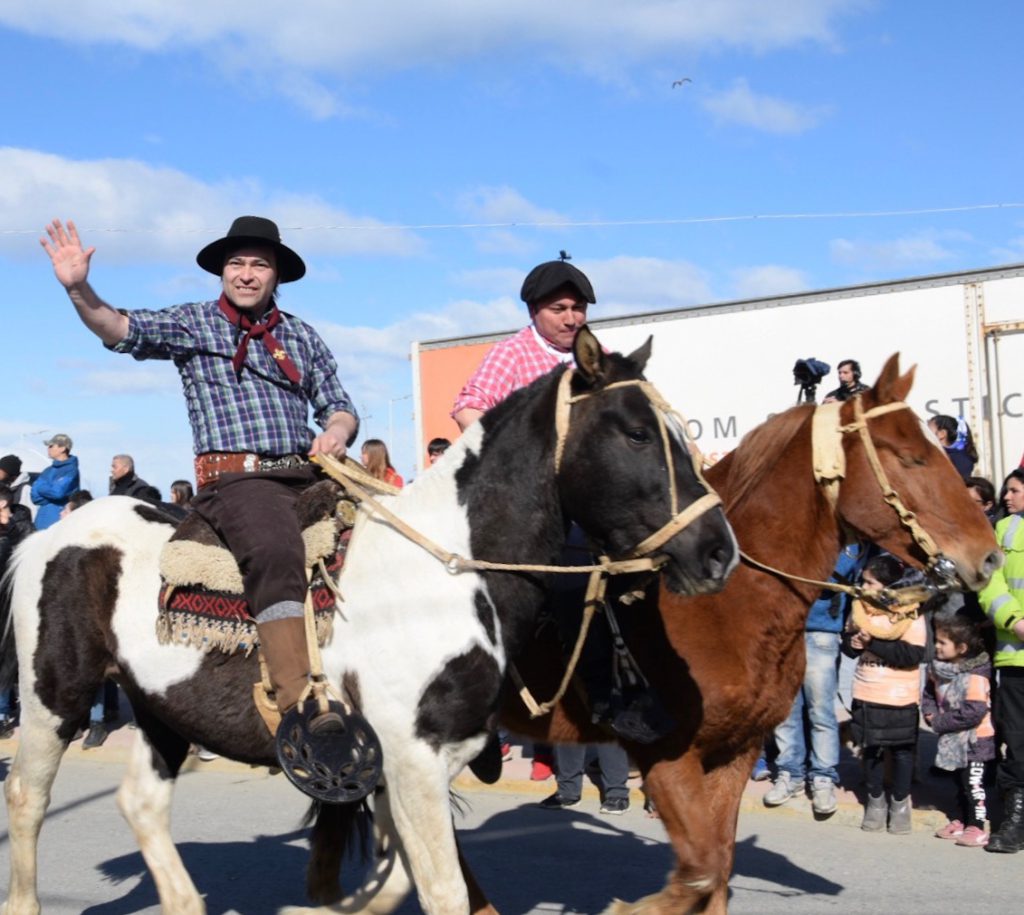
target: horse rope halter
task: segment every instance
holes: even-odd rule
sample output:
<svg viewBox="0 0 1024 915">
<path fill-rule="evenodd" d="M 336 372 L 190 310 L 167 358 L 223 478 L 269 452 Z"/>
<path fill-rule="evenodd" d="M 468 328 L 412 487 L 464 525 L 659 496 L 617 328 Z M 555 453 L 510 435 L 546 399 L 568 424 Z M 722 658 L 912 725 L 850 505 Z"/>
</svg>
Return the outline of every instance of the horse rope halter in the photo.
<svg viewBox="0 0 1024 915">
<path fill-rule="evenodd" d="M 891 605 L 907 604 L 927 599 L 938 591 L 954 589 L 956 576 L 955 564 L 941 553 L 931 536 L 921 527 L 914 512 L 909 509 L 892 486 L 884 470 L 868 425 L 870 419 L 893 412 L 910 408 L 906 402 L 898 401 L 873 407 L 865 412 L 861 395 L 852 398 L 854 421 L 843 426 L 839 417 L 842 401 L 816 406 L 812 421 L 813 472 L 816 481 L 822 488 L 833 510 L 837 508 L 840 486 L 846 474 L 846 457 L 842 444 L 844 435 L 857 432 L 862 442 L 869 465 L 881 491 L 883 499 L 896 513 L 900 522 L 927 558 L 926 572 L 938 581 L 938 585 L 924 585 L 893 589 L 888 588 L 872 592 L 861 587 L 804 578 L 781 571 L 758 561 L 741 551 L 741 556 L 752 565 L 785 578 L 853 596 L 870 602 Z"/>
<path fill-rule="evenodd" d="M 479 559 L 470 559 L 447 550 L 413 528 L 373 496 L 369 489 L 395 494 L 398 490 L 372 478 L 350 458 L 343 462 L 327 455 L 315 455 L 312 459 L 364 505 L 405 537 L 425 549 L 443 563 L 450 574 L 472 571 L 538 572 L 562 575 L 589 572 L 581 630 L 556 695 L 543 704 L 536 702 L 513 668 L 513 675 L 532 717 L 538 717 L 551 711 L 567 690 L 578 661 L 596 609 L 605 599 L 607 580 L 611 575 L 658 571 L 669 559 L 665 556 L 652 554 L 666 542 L 713 508 L 721 504 L 721 499 L 709 486 L 701 473 L 699 452 L 690 446 L 685 418 L 671 407 L 651 383 L 640 379 L 612 383 L 596 391 L 572 396 L 571 384 L 575 369 L 569 367 L 560 378 L 557 394 L 555 423 L 556 433 L 554 468 L 556 478 L 561 469 L 570 426 L 572 407 L 583 400 L 620 388 L 638 387 L 650 403 L 657 419 L 668 472 L 671 517 L 669 521 L 634 547 L 625 559 L 614 560 L 606 555 L 599 555 L 595 564 L 567 566 L 493 562 Z M 676 418 L 684 441 L 689 449 L 695 473 L 707 492 L 683 510 L 679 510 L 679 499 L 667 417 Z M 310 647 L 312 675 L 323 675 L 318 649 Z"/>
</svg>

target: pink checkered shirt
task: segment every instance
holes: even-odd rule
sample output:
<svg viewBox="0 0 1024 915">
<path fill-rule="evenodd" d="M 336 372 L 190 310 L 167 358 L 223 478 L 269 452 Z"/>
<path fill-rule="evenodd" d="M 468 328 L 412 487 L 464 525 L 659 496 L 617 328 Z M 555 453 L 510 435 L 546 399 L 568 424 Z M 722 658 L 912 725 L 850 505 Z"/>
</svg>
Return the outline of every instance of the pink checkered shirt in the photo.
<svg viewBox="0 0 1024 915">
<path fill-rule="evenodd" d="M 563 362 L 556 355 L 538 342 L 530 324 L 512 337 L 498 343 L 489 351 L 474 374 L 466 383 L 457 397 L 452 412 L 452 416 L 467 407 L 485 412 L 502 401 L 514 391 L 527 385 Z"/>
</svg>

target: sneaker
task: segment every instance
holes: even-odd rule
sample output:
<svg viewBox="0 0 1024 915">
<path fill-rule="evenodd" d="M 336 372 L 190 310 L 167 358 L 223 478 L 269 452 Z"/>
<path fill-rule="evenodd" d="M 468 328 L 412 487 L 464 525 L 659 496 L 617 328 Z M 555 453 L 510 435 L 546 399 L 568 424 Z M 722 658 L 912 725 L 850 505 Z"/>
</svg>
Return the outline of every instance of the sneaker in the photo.
<svg viewBox="0 0 1024 915">
<path fill-rule="evenodd" d="M 196 754 L 197 758 L 202 761 L 211 761 L 220 758 L 219 755 L 208 749 L 202 746 L 198 746 Z"/>
<path fill-rule="evenodd" d="M 581 797 L 570 798 L 556 793 L 541 801 L 538 805 L 541 809 L 556 810 L 571 809 L 579 806 L 581 802 Z"/>
<path fill-rule="evenodd" d="M 758 782 L 770 779 L 770 769 L 763 755 L 758 757 L 753 769 L 751 776 L 751 780 Z"/>
<path fill-rule="evenodd" d="M 989 840 L 989 834 L 980 828 L 973 826 L 968 826 L 963 831 L 962 835 L 956 839 L 955 845 L 969 847 L 983 847 L 987 845 Z"/>
<path fill-rule="evenodd" d="M 82 749 L 86 749 L 97 748 L 103 745 L 109 735 L 106 726 L 101 722 L 92 722 L 82 744 Z"/>
<path fill-rule="evenodd" d="M 501 744 L 501 757 L 503 762 L 512 760 L 513 756 L 512 750 L 510 742 L 505 742 Z"/>
<path fill-rule="evenodd" d="M 14 733 L 16 724 L 14 719 L 11 717 L 5 717 L 0 720 L 0 739 L 9 739 Z"/>
<path fill-rule="evenodd" d="M 763 798 L 764 805 L 770 807 L 780 806 L 801 792 L 803 785 L 796 783 L 788 772 L 780 770 L 775 781 Z"/>
<path fill-rule="evenodd" d="M 952 820 L 943 827 L 935 831 L 934 836 L 943 839 L 956 840 L 964 835 L 964 826 L 962 822 L 958 820 Z"/>
<path fill-rule="evenodd" d="M 600 814 L 613 815 L 621 815 L 625 813 L 629 807 L 629 797 L 613 797 L 611 798 L 606 798 L 599 808 Z"/>
<path fill-rule="evenodd" d="M 533 781 L 543 781 L 552 777 L 553 773 L 552 767 L 547 763 L 534 759 L 531 769 L 530 779 Z"/>
<path fill-rule="evenodd" d="M 837 802 L 834 783 L 829 777 L 815 776 L 812 781 L 811 791 L 812 797 L 812 809 L 815 815 L 828 816 L 836 812 Z"/>
</svg>

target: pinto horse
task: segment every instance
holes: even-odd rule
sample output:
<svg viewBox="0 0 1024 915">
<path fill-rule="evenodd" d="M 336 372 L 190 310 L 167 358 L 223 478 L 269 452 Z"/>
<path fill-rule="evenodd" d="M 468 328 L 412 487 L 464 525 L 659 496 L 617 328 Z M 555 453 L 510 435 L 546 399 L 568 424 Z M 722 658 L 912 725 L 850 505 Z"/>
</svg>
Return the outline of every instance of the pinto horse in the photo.
<svg viewBox="0 0 1024 915">
<path fill-rule="evenodd" d="M 771 419 L 747 435 L 735 451 L 708 470 L 707 478 L 720 494 L 746 558 L 719 593 L 685 598 L 659 587 L 617 614 L 631 652 L 680 726 L 654 745 L 623 743 L 639 767 L 676 852 L 677 863 L 664 889 L 633 903 L 614 902 L 605 915 L 676 915 L 726 912 L 740 799 L 765 736 L 787 716 L 804 673 L 804 627 L 810 604 L 820 593 L 819 587 L 761 569 L 749 559 L 806 579 L 827 580 L 847 536 L 872 542 L 916 565 L 952 565 L 961 586 L 978 590 L 1002 560 L 990 526 L 968 494 L 958 473 L 915 415 L 903 403 L 912 384 L 913 370 L 900 376 L 897 356 L 890 357 L 874 387 L 853 402 L 825 407 L 797 406 Z M 531 719 L 515 690 L 507 691 L 500 717 L 508 729 L 554 743 L 606 742 L 609 736 L 590 724 L 590 713 L 577 693 L 569 691 L 548 717 Z M 513 659 L 524 682 L 536 696 L 553 696 L 564 663 L 558 637 L 546 626 Z M 401 861 L 393 853 L 398 838 L 386 823 L 376 825 L 392 861 L 389 887 L 399 886 Z M 464 862 L 474 913 L 495 913 Z M 382 899 L 373 909 L 354 906 L 358 894 L 347 903 L 316 912 L 392 911 Z M 330 836 L 314 837 L 313 858 L 326 857 Z"/>
<path fill-rule="evenodd" d="M 168 834 L 170 793 L 191 741 L 243 762 L 275 765 L 274 742 L 252 702 L 252 684 L 260 680 L 256 657 L 203 653 L 192 647 L 159 644 L 156 633 L 159 554 L 174 528 L 157 510 L 130 498 L 97 500 L 26 542 L 17 554 L 11 597 L 22 694 L 20 746 L 5 785 L 11 848 L 11 881 L 3 915 L 38 913 L 36 842 L 61 756 L 87 714 L 94 692 L 105 675 L 114 675 L 131 700 L 139 732 L 118 800 L 153 875 L 163 911 L 183 915 L 206 911 Z M 575 367 L 558 369 L 507 399 L 465 434 L 430 471 L 385 504 L 394 517 L 463 558 L 530 566 L 557 564 L 570 520 L 581 526 L 596 549 L 613 560 L 630 556 L 653 535 L 667 587 L 691 594 L 719 589 L 738 561 L 735 539 L 720 507 L 695 470 L 682 427 L 641 378 L 651 342 L 630 356 L 604 353 L 595 337 L 583 328 L 574 347 Z M 425 910 L 434 915 L 468 910 L 449 806 L 449 782 L 483 747 L 495 719 L 508 658 L 519 653 L 531 633 L 549 578 L 537 570 L 497 571 L 448 567 L 363 503 L 338 587 L 342 597 L 321 662 L 330 682 L 344 687 L 376 730 L 383 749 L 383 791 L 378 790 L 376 813 L 399 844 Z"/>
</svg>

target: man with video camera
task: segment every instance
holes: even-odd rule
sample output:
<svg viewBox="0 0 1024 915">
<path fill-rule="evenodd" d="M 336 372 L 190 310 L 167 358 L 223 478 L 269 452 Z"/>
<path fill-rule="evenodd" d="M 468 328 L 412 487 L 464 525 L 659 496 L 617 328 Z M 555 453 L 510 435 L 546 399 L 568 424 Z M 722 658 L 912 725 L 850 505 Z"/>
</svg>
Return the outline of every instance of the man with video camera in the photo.
<svg viewBox="0 0 1024 915">
<path fill-rule="evenodd" d="M 840 386 L 826 395 L 823 403 L 847 400 L 868 389 L 866 384 L 861 383 L 861 369 L 858 361 L 851 359 L 847 359 L 840 362 L 837 369 L 840 382 Z"/>
</svg>

